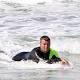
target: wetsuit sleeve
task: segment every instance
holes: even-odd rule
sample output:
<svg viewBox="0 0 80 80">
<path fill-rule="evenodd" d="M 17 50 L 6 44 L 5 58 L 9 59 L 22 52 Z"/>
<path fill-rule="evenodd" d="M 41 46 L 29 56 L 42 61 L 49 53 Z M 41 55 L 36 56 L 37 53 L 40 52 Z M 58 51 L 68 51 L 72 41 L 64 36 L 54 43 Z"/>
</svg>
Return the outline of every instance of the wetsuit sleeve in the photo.
<svg viewBox="0 0 80 80">
<path fill-rule="evenodd" d="M 30 52 L 30 56 L 28 58 L 29 60 L 33 60 L 33 61 L 38 63 L 39 62 L 39 58 L 38 60 L 37 55 L 36 48 L 35 48 Z"/>
<path fill-rule="evenodd" d="M 49 58 L 50 59 L 54 56 L 58 58 L 59 58 L 59 56 L 58 52 L 52 49 L 50 49 L 50 53 Z"/>
<path fill-rule="evenodd" d="M 21 52 L 19 53 L 12 58 L 12 60 L 16 61 L 27 60 L 28 56 L 29 56 L 29 52 Z"/>
<path fill-rule="evenodd" d="M 61 61 L 60 57 L 59 56 L 58 52 L 52 49 L 50 49 L 49 61 L 48 59 L 47 63 L 53 64 L 52 63 Z"/>
</svg>

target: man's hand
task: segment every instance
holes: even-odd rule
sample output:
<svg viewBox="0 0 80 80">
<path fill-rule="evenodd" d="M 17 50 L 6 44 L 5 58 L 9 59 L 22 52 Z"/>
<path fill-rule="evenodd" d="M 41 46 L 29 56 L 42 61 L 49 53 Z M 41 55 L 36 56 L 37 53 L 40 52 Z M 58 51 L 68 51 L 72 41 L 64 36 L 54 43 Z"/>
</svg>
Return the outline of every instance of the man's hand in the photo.
<svg viewBox="0 0 80 80">
<path fill-rule="evenodd" d="M 69 63 L 66 59 L 62 58 L 61 59 L 61 63 L 65 65 L 66 64 L 70 65 L 69 64 Z"/>
</svg>

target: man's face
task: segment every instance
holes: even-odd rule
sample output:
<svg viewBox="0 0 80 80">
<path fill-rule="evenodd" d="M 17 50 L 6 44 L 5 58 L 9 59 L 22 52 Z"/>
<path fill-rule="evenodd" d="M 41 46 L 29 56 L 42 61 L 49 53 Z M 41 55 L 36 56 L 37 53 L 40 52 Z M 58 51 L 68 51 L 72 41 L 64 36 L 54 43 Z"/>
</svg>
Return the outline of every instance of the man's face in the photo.
<svg viewBox="0 0 80 80">
<path fill-rule="evenodd" d="M 46 41 L 43 39 L 40 41 L 40 48 L 42 52 L 47 53 L 49 51 L 50 47 L 50 42 Z"/>
</svg>

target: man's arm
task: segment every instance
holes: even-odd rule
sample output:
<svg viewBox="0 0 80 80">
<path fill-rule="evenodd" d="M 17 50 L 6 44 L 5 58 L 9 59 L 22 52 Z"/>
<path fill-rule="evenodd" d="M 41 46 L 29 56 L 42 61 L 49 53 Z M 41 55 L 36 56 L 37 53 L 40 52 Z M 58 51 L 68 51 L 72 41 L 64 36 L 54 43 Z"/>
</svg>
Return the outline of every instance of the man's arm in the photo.
<svg viewBox="0 0 80 80">
<path fill-rule="evenodd" d="M 37 54 L 36 49 L 38 48 L 34 48 L 30 53 L 29 57 L 28 58 L 29 60 L 33 60 L 34 62 L 38 63 L 39 61 L 38 57 L 36 56 Z"/>
</svg>

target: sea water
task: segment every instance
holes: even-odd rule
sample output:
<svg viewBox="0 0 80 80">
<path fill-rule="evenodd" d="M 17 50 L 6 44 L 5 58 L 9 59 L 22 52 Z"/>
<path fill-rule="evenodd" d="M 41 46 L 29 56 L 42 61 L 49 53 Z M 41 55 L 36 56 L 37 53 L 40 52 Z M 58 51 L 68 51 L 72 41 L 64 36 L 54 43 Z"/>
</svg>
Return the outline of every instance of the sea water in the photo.
<svg viewBox="0 0 80 80">
<path fill-rule="evenodd" d="M 80 1 L 78 0 L 28 0 L 0 0 L 0 63 L 0 80 L 40 80 L 79 80 L 80 78 L 79 76 L 80 72 L 80 32 Z M 35 47 L 39 46 L 39 40 L 42 35 L 48 35 L 51 39 L 51 48 L 52 48 L 58 51 L 61 57 L 64 57 L 73 63 L 73 69 L 65 70 L 50 70 L 38 69 L 40 70 L 34 69 L 32 69 L 18 68 L 23 65 L 21 65 L 14 68 L 15 67 L 9 67 L 10 62 L 7 61 L 12 61 L 12 57 L 14 56 L 18 53 L 22 51 L 30 51 Z M 13 65 L 12 63 L 11 65 Z"/>
</svg>

